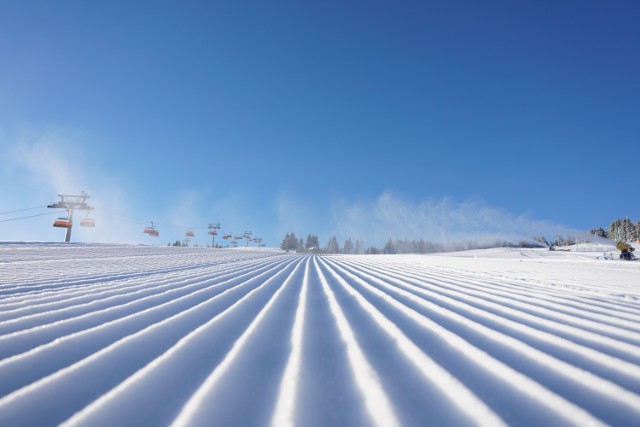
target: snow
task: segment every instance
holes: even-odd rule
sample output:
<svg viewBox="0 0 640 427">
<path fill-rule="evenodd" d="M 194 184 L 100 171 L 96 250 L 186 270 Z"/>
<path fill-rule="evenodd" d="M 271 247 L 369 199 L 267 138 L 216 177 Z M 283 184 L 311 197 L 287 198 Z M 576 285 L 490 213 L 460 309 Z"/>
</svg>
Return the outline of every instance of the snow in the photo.
<svg viewBox="0 0 640 427">
<path fill-rule="evenodd" d="M 234 250 L 91 244 L 52 244 L 15 242 L 0 245 L 0 425 L 308 425 L 543 425 L 636 425 L 640 415 L 640 263 L 603 259 L 601 248 L 570 251 L 501 248 L 429 255 L 299 255 L 266 248 Z"/>
</svg>

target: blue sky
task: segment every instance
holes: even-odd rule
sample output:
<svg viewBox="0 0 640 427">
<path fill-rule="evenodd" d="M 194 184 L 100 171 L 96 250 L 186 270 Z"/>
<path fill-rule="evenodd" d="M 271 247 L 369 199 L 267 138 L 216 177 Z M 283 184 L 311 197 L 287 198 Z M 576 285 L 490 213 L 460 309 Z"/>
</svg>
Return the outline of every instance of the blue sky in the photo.
<svg viewBox="0 0 640 427">
<path fill-rule="evenodd" d="M 285 230 L 320 234 L 322 244 L 331 232 L 346 238 L 345 222 L 372 221 L 348 213 L 373 211 L 395 216 L 379 206 L 388 199 L 414 213 L 385 221 L 423 221 L 428 210 L 441 212 L 435 222 L 447 222 L 445 206 L 478 224 L 477 212 L 497 212 L 501 218 L 587 229 L 624 215 L 640 220 L 640 200 L 634 187 L 621 184 L 635 169 L 640 130 L 640 3 L 634 1 L 442 2 L 331 1 L 321 2 L 172 2 L 0 1 L 0 148 L 6 157 L 0 165 L 2 212 L 53 203 L 58 193 L 89 192 L 99 226 L 91 232 L 79 231 L 78 239 L 146 242 L 140 224 L 100 216 L 100 209 L 176 227 L 162 229 L 159 244 L 181 238 L 184 226 L 203 227 L 214 221 L 236 234 L 250 229 L 275 245 Z M 50 226 L 51 216 L 0 223 L 0 239 L 57 240 L 62 232 Z M 367 225 L 360 224 L 358 233 L 368 234 Z M 465 231 L 464 220 L 456 228 Z"/>
</svg>

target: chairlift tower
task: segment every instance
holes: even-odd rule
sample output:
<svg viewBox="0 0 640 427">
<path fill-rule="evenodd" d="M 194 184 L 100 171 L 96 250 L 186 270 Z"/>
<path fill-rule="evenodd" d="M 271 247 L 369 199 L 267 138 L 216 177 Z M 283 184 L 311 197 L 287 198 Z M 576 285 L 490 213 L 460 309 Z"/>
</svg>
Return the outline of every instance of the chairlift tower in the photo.
<svg viewBox="0 0 640 427">
<path fill-rule="evenodd" d="M 215 237 L 218 233 L 216 232 L 221 228 L 220 223 L 216 223 L 214 224 L 209 224 L 208 229 L 210 230 L 208 234 L 211 235 L 212 235 L 212 248 L 215 248 Z"/>
<path fill-rule="evenodd" d="M 249 246 L 249 242 L 252 236 L 252 231 L 245 231 L 243 235 L 243 237 L 246 241 L 245 246 L 247 247 Z"/>
<path fill-rule="evenodd" d="M 68 218 L 69 224 L 66 228 L 66 233 L 64 242 L 66 243 L 70 242 L 73 223 L 74 210 L 89 211 L 94 209 L 93 207 L 88 205 L 86 201 L 90 196 L 82 190 L 80 195 L 66 195 L 58 194 L 60 200 L 56 203 L 48 205 L 47 208 L 62 209 L 66 209 L 68 212 Z"/>
</svg>

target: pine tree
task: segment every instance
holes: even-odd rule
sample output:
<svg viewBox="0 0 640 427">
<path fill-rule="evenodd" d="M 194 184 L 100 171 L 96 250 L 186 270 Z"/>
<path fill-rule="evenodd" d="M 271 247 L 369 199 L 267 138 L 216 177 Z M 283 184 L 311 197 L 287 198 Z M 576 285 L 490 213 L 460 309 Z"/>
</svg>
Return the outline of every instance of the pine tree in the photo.
<svg viewBox="0 0 640 427">
<path fill-rule="evenodd" d="M 340 250 L 339 245 L 335 236 L 333 236 L 327 241 L 326 252 L 329 253 L 333 254 L 340 253 Z"/>
<path fill-rule="evenodd" d="M 345 242 L 343 246 L 343 253 L 348 254 L 352 254 L 354 251 L 354 246 L 352 241 L 351 238 L 348 238 Z"/>
<path fill-rule="evenodd" d="M 296 250 L 298 247 L 298 242 L 297 238 L 294 233 L 287 233 L 281 244 L 281 249 L 285 250 L 288 252 L 291 250 Z"/>
<path fill-rule="evenodd" d="M 628 242 L 635 241 L 637 238 L 636 228 L 635 226 L 627 216 L 622 222 L 623 237 L 624 241 Z"/>
<path fill-rule="evenodd" d="M 290 236 L 289 232 L 288 234 L 287 232 L 286 234 L 280 246 L 280 247 L 282 250 L 286 250 L 288 252 L 290 248 L 288 247 Z"/>
<path fill-rule="evenodd" d="M 306 250 L 318 250 L 320 249 L 320 245 L 319 240 L 317 235 L 312 235 L 310 233 L 307 237 L 306 241 L 304 246 Z"/>
<path fill-rule="evenodd" d="M 387 254 L 395 254 L 396 252 L 396 246 L 391 238 L 389 238 L 383 250 L 384 253 Z"/>
<path fill-rule="evenodd" d="M 295 250 L 297 250 L 298 245 L 298 241 L 295 235 L 296 234 L 292 232 L 289 239 L 289 245 L 290 249 Z"/>
<path fill-rule="evenodd" d="M 612 222 L 607 231 L 607 238 L 608 238 L 615 241 L 619 241 L 623 240 L 622 231 L 622 220 L 618 219 L 613 221 Z"/>
</svg>

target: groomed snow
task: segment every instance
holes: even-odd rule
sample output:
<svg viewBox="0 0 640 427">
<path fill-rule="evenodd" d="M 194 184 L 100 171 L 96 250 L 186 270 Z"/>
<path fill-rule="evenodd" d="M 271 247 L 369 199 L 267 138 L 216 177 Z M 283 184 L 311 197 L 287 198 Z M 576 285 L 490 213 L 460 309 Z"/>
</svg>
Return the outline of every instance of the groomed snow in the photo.
<svg viewBox="0 0 640 427">
<path fill-rule="evenodd" d="M 112 245 L 0 243 L 0 426 L 88 425 L 93 426 L 143 425 L 412 426 L 437 425 L 637 425 L 640 418 L 640 262 L 604 260 L 601 252 L 554 252 L 532 249 L 495 249 L 433 255 L 318 256 L 286 254 L 276 250 L 235 250 Z"/>
</svg>

